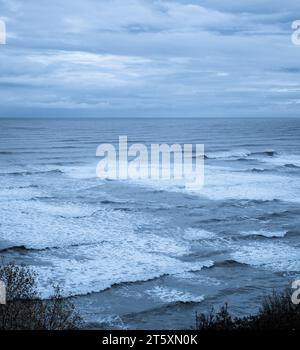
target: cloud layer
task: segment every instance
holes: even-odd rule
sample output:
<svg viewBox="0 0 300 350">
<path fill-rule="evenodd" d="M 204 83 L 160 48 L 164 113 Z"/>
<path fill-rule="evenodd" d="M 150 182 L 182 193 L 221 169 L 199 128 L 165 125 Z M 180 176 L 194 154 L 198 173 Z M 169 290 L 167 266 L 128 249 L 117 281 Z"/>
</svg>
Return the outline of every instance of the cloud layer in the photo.
<svg viewBox="0 0 300 350">
<path fill-rule="evenodd" d="M 300 3 L 293 0 L 286 0 L 283 8 L 282 1 L 236 0 L 177 0 L 173 1 L 153 0 L 53 0 L 47 3 L 36 0 L 0 0 L 0 17 L 5 19 L 8 32 L 6 45 L 0 45 L 0 116 L 44 115 L 121 116 L 194 116 L 296 116 L 300 109 L 300 48 L 291 43 L 291 23 L 300 17 Z"/>
</svg>

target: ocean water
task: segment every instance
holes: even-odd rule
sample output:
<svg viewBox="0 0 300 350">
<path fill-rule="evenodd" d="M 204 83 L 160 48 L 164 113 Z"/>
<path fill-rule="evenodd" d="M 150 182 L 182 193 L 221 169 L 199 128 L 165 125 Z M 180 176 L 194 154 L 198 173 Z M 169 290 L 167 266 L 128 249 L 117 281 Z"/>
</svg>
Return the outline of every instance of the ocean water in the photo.
<svg viewBox="0 0 300 350">
<path fill-rule="evenodd" d="M 39 293 L 46 299 L 51 293 L 51 285 L 59 283 L 63 288 L 65 297 L 70 297 L 90 327 L 158 329 L 190 328 L 194 323 L 194 314 L 228 302 L 230 310 L 238 316 L 255 312 L 263 295 L 273 290 L 288 287 L 300 274 L 300 119 L 50 119 L 0 119 L 0 254 L 6 262 L 12 261 L 30 266 L 37 272 Z M 102 180 L 96 177 L 96 147 L 102 143 L 117 143 L 119 135 L 127 135 L 130 143 L 199 143 L 205 145 L 205 186 L 200 191 L 188 192 L 181 182 L 152 180 L 132 181 Z"/>
</svg>

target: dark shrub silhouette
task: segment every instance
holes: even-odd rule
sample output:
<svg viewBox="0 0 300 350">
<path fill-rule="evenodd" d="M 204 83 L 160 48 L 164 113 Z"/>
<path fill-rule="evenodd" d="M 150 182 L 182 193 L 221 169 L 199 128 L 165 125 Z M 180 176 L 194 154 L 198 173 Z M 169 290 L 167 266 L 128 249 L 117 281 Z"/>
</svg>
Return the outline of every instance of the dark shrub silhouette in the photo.
<svg viewBox="0 0 300 350">
<path fill-rule="evenodd" d="M 215 331 L 242 330 L 300 330 L 300 305 L 296 305 L 292 303 L 292 291 L 287 289 L 281 293 L 275 292 L 270 296 L 266 296 L 263 301 L 260 309 L 257 315 L 245 317 L 232 317 L 229 312 L 227 303 L 221 308 L 219 312 L 215 312 L 212 308 L 208 314 L 204 314 L 196 315 L 196 329 L 204 331 L 209 330 Z"/>
<path fill-rule="evenodd" d="M 49 299 L 43 300 L 39 297 L 36 286 L 36 275 L 27 267 L 23 267 L 10 264 L 0 268 L 0 280 L 4 282 L 6 286 L 6 291 L 7 301 L 6 305 L 0 305 L 0 330 L 63 330 L 78 329 L 82 323 L 81 319 L 75 311 L 73 305 L 69 300 L 62 297 L 59 287 L 54 287 L 54 295 Z"/>
</svg>

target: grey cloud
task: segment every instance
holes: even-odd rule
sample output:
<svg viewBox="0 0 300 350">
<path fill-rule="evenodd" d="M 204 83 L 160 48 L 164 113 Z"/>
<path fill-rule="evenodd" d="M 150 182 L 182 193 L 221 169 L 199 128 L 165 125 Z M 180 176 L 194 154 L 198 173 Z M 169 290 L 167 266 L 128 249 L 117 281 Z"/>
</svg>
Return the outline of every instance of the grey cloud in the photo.
<svg viewBox="0 0 300 350">
<path fill-rule="evenodd" d="M 290 38 L 292 32 L 290 25 L 300 11 L 300 3 L 288 0 L 282 5 L 282 1 L 234 0 L 225 1 L 209 0 L 178 0 L 174 1 L 144 0 L 115 0 L 89 1 L 53 0 L 47 3 L 36 0 L 0 0 L 0 15 L 7 18 L 7 24 L 10 35 L 7 45 L 0 47 L 0 103 L 3 114 L 15 110 L 18 115 L 23 108 L 30 111 L 48 109 L 63 115 L 65 110 L 87 109 L 92 114 L 100 113 L 132 115 L 169 114 L 199 115 L 199 110 L 206 115 L 260 115 L 278 113 L 274 107 L 280 102 L 282 112 L 293 114 L 298 112 L 299 104 L 290 102 L 300 100 L 297 82 L 300 49 L 292 45 Z"/>
</svg>

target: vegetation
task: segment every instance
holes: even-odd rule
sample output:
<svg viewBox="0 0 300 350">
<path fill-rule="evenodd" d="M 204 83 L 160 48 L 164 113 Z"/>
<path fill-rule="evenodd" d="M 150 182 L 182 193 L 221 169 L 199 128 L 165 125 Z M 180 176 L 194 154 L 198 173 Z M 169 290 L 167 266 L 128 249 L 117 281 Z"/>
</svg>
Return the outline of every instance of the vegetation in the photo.
<svg viewBox="0 0 300 350">
<path fill-rule="evenodd" d="M 6 286 L 6 293 L 7 303 L 4 305 L 0 305 L 0 330 L 63 330 L 78 329 L 81 325 L 81 319 L 75 311 L 73 305 L 69 300 L 62 297 L 59 287 L 54 287 L 54 295 L 49 299 L 43 300 L 39 297 L 36 286 L 36 276 L 28 267 L 22 267 L 11 264 L 6 266 L 0 267 L 0 280 L 4 282 Z"/>
<path fill-rule="evenodd" d="M 228 310 L 228 306 L 226 303 L 217 313 L 212 308 L 208 314 L 196 315 L 196 329 L 202 331 L 221 331 L 244 330 L 260 330 L 264 331 L 285 330 L 300 330 L 300 305 L 293 304 L 291 298 L 292 292 L 289 288 L 281 293 L 273 292 L 273 294 L 264 298 L 260 309 L 257 315 L 244 317 L 232 317 Z"/>
<path fill-rule="evenodd" d="M 82 320 L 75 311 L 74 306 L 68 299 L 62 297 L 61 292 L 59 287 L 54 287 L 54 292 L 52 297 L 46 300 L 42 300 L 39 296 L 36 285 L 36 276 L 33 271 L 26 267 L 10 264 L 0 268 L 0 281 L 4 282 L 6 286 L 6 291 L 7 303 L 4 305 L 0 305 L 0 330 L 69 330 L 82 328 Z M 234 317 L 229 313 L 227 303 L 216 313 L 213 308 L 206 314 L 202 314 L 196 315 L 196 329 L 200 331 L 223 331 L 246 330 L 300 330 L 300 305 L 296 305 L 292 303 L 292 291 L 288 289 L 280 293 L 274 292 L 272 295 L 265 297 L 260 308 L 259 312 L 255 315 L 244 317 Z"/>
</svg>

